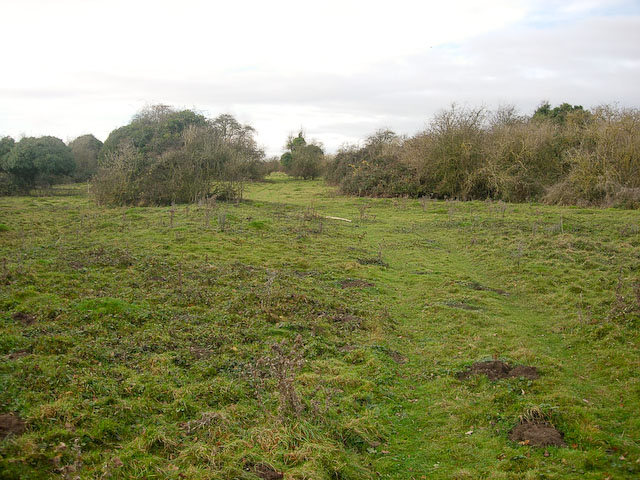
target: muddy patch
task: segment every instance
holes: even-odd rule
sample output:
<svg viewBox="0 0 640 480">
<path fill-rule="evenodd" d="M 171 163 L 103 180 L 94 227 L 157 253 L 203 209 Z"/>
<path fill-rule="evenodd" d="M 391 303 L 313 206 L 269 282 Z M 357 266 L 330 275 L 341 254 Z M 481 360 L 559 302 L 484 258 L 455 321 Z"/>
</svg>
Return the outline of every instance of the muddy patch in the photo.
<svg viewBox="0 0 640 480">
<path fill-rule="evenodd" d="M 16 312 L 12 315 L 12 319 L 17 322 L 19 322 L 26 326 L 32 325 L 36 321 L 36 317 L 33 315 L 23 312 Z"/>
<path fill-rule="evenodd" d="M 25 422 L 16 415 L 12 414 L 0 414 L 0 440 L 4 439 L 10 435 L 18 436 L 25 432 L 26 426 Z"/>
<path fill-rule="evenodd" d="M 340 285 L 342 289 L 351 288 L 372 287 L 375 285 L 373 283 L 366 281 L 358 279 L 354 279 L 348 278 L 350 279 L 345 279 L 340 282 Z"/>
<path fill-rule="evenodd" d="M 284 473 L 278 471 L 270 465 L 263 463 L 250 466 L 247 469 L 262 479 L 267 480 L 279 480 L 284 478 Z"/>
<path fill-rule="evenodd" d="M 457 377 L 464 380 L 476 375 L 485 375 L 491 380 L 496 380 L 506 378 L 525 378 L 531 380 L 539 379 L 539 374 L 536 367 L 519 365 L 512 367 L 506 363 L 501 361 L 496 360 L 492 361 L 477 362 L 472 365 L 465 371 L 458 373 Z"/>
<path fill-rule="evenodd" d="M 536 447 L 556 446 L 561 447 L 566 446 L 562 433 L 550 424 L 545 422 L 541 423 L 533 422 L 524 422 L 517 425 L 509 434 L 509 439 L 522 445 L 528 445 Z"/>
</svg>

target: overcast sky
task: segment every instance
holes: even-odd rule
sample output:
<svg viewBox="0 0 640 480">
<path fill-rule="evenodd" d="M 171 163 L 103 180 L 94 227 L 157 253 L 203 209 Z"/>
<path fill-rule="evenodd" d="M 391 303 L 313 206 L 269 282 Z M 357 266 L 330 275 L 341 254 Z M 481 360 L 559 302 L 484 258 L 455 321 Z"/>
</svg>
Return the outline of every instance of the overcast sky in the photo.
<svg viewBox="0 0 640 480">
<path fill-rule="evenodd" d="M 435 112 L 455 102 L 472 106 L 510 104 L 529 114 L 543 100 L 592 106 L 616 101 L 625 106 L 640 107 L 640 0 L 561 0 L 494 0 L 396 1 L 356 0 L 288 1 L 274 0 L 236 1 L 1 0 L 0 136 L 53 135 L 68 140 L 89 132 L 104 140 L 112 129 L 128 123 L 134 113 L 146 105 L 158 103 L 196 109 L 211 117 L 226 112 L 256 128 L 259 141 L 269 154 L 280 154 L 287 135 L 301 128 L 332 152 L 344 142 L 355 142 L 383 126 L 408 135 L 420 130 Z"/>
</svg>

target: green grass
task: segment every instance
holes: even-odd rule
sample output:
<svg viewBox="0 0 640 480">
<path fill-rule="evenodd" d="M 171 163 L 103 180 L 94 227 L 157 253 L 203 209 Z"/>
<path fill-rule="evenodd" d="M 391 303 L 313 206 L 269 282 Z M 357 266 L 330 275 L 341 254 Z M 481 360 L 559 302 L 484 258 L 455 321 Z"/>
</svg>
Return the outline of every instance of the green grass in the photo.
<svg viewBox="0 0 640 480">
<path fill-rule="evenodd" d="M 474 202 L 430 202 L 423 207 L 417 200 L 344 198 L 320 182 L 305 182 L 274 176 L 270 182 L 252 185 L 242 204 L 219 204 L 210 212 L 203 206 L 176 206 L 171 227 L 171 208 L 101 208 L 93 204 L 80 185 L 71 196 L 0 198 L 0 413 L 15 413 L 27 422 L 26 433 L 0 441 L 0 478 L 257 478 L 255 465 L 269 464 L 290 479 L 433 478 L 637 478 L 640 474 L 640 371 L 638 323 L 640 306 L 633 289 L 640 279 L 640 213 L 631 210 L 564 208 L 539 205 Z M 567 448 L 535 448 L 510 442 L 507 434 L 530 409 L 540 409 L 564 435 Z M 456 378 L 472 362 L 493 358 L 539 367 L 539 380 Z M 287 388 L 292 386 L 300 414 L 286 402 Z M 370 283 L 342 289 L 342 280 L 362 280 Z M 329 220 L 326 216 L 344 217 L 353 221 Z"/>
</svg>

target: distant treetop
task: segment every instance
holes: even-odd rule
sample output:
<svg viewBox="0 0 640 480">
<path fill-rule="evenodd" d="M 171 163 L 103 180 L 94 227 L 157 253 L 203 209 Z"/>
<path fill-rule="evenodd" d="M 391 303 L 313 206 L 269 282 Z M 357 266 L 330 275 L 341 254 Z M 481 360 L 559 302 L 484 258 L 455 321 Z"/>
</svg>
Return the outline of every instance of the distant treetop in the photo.
<svg viewBox="0 0 640 480">
<path fill-rule="evenodd" d="M 566 121 L 569 115 L 575 112 L 581 114 L 588 115 L 588 112 L 580 105 L 572 105 L 566 102 L 556 107 L 552 108 L 549 102 L 545 101 L 537 108 L 533 115 L 532 119 L 537 120 L 548 119 L 560 124 L 564 124 Z"/>
</svg>

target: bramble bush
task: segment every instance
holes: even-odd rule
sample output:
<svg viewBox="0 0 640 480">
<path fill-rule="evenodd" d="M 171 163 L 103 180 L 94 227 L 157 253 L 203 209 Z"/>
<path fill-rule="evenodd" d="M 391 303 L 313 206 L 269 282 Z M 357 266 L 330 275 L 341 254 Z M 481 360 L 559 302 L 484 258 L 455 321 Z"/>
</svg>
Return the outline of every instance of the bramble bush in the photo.
<svg viewBox="0 0 640 480">
<path fill-rule="evenodd" d="M 518 115 L 513 107 L 503 107 L 493 112 L 480 108 L 461 108 L 454 106 L 437 114 L 425 130 L 406 140 L 388 131 L 377 132 L 361 146 L 346 146 L 339 151 L 327 166 L 327 180 L 348 194 L 375 196 L 426 196 L 467 200 L 488 198 L 516 202 L 538 200 L 550 203 L 634 207 L 640 206 L 640 110 L 601 106 L 590 111 L 567 103 L 554 108 L 544 102 L 531 117 Z"/>
<path fill-rule="evenodd" d="M 416 170 L 409 164 L 401 161 L 401 154 L 405 140 L 389 130 L 380 130 L 366 139 L 364 146 L 360 147 L 354 146 L 343 147 L 327 165 L 326 179 L 330 183 L 339 185 L 344 193 L 362 196 L 420 196 L 422 191 L 419 184 L 415 182 Z"/>
</svg>

